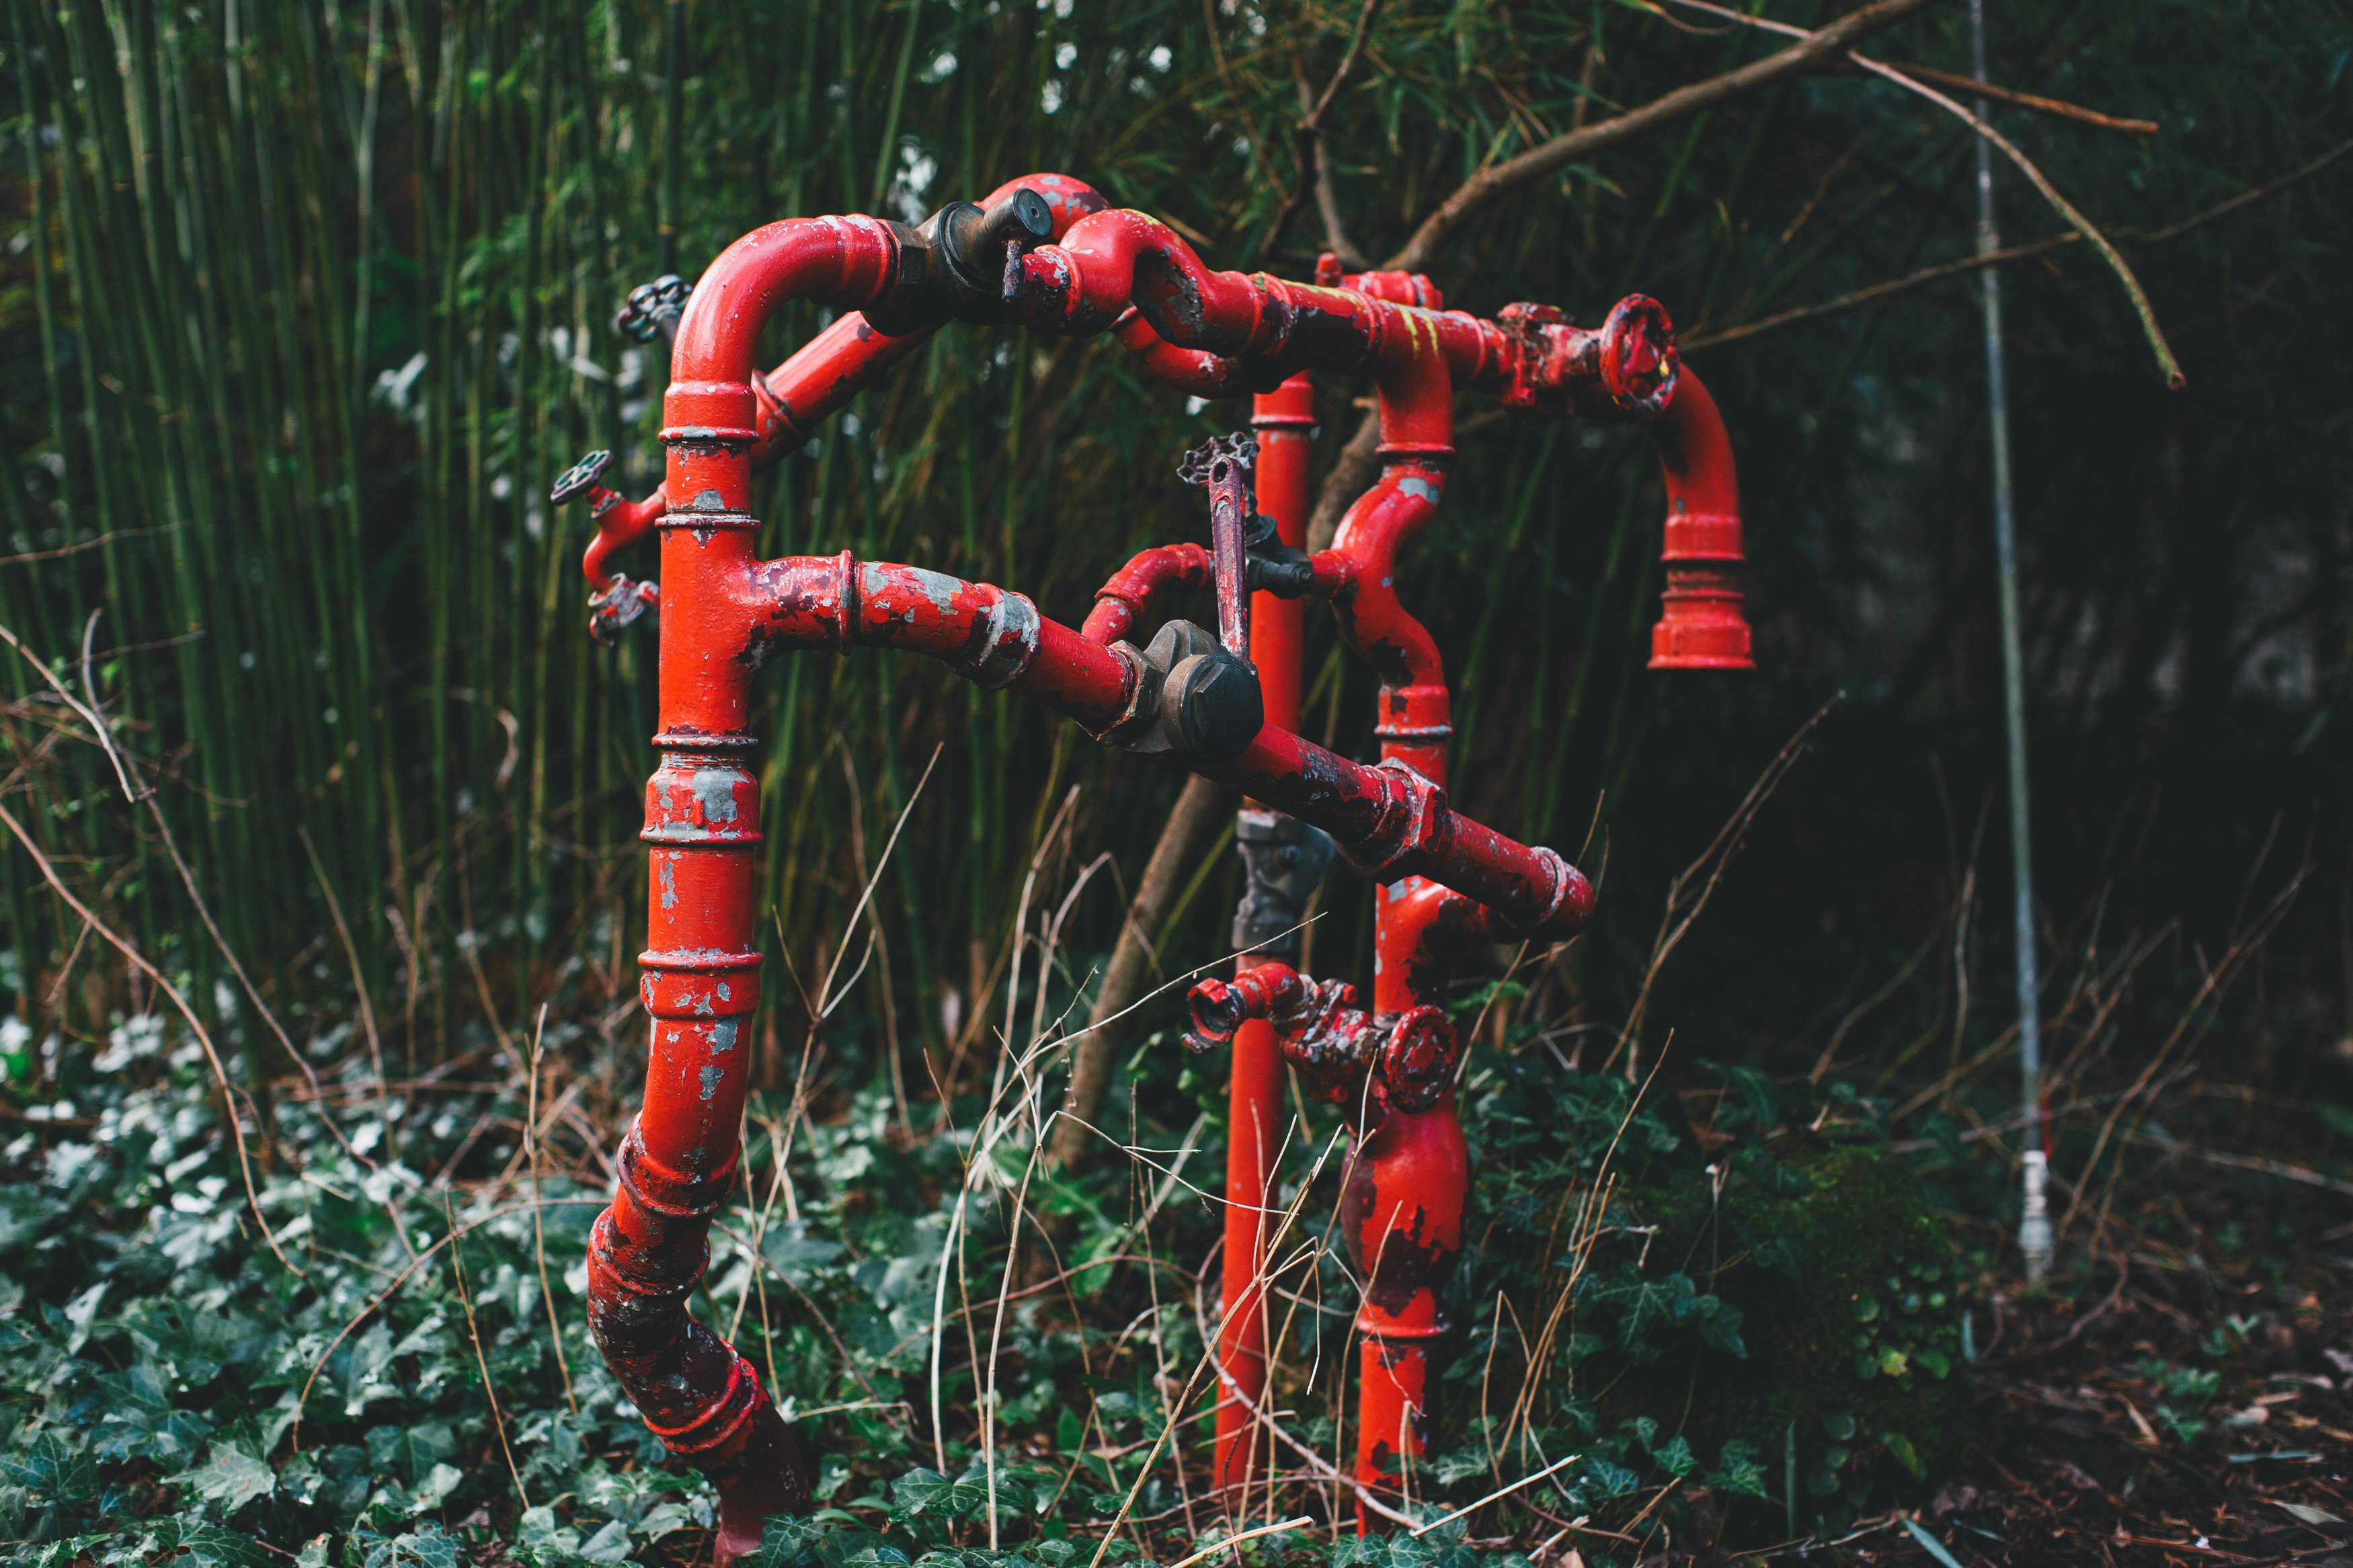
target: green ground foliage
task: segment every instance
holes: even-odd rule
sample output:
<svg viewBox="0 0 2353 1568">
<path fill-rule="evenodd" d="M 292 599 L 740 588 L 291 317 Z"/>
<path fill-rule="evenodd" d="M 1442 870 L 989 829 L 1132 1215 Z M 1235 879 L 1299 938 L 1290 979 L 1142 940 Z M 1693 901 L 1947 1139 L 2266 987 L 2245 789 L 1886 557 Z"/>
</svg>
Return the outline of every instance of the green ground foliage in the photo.
<svg viewBox="0 0 2353 1568">
<path fill-rule="evenodd" d="M 387 1118 L 360 1057 L 332 1083 L 350 1102 L 334 1127 L 306 1106 L 280 1117 L 278 1161 L 255 1172 L 264 1237 L 208 1097 L 202 1052 L 176 1028 L 127 1026 L 97 1065 L 59 1064 L 56 1098 L 5 1152 L 18 1178 L 0 1192 L 0 1269 L 6 1271 L 0 1408 L 10 1429 L 0 1521 L 32 1563 L 267 1562 L 276 1549 L 359 1568 L 497 1548 L 534 1565 L 617 1562 L 712 1520 L 707 1487 L 665 1463 L 586 1337 L 583 1253 L 602 1184 L 534 1174 L 513 1128 L 528 1108 L 505 1096 L 456 1097 L 428 1121 Z M 1543 1053 L 1482 1051 L 1466 1078 L 1466 1119 L 1479 1158 L 1478 1232 L 1448 1300 L 1456 1333 L 1440 1415 L 1460 1442 L 1419 1468 L 1416 1509 L 1431 1519 L 1567 1456 L 1529 1500 L 1606 1525 L 1646 1510 L 1669 1479 L 1780 1512 L 1785 1422 L 1820 1421 L 1856 1459 L 1845 1467 L 1809 1434 L 1804 1456 L 1868 1504 L 1886 1491 L 1869 1458 L 1883 1450 L 1912 1470 L 1957 1458 L 1953 1410 L 1916 1396 L 1967 1384 L 1954 1352 L 1964 1258 L 1884 1156 L 1720 1109 L 1704 1139 L 1676 1107 L 1643 1109 L 1622 1076 L 1560 1073 Z M 1000 1147 L 998 1181 L 968 1187 L 956 1138 L 906 1139 L 883 1092 L 867 1090 L 786 1156 L 792 1215 L 747 1199 L 723 1215 L 704 1304 L 713 1322 L 733 1322 L 818 1451 L 819 1511 L 771 1542 L 810 1562 L 974 1552 L 994 1510 L 1003 1552 L 1059 1568 L 1122 1509 L 1155 1524 L 1119 1542 L 1120 1556 L 1167 1539 L 1188 1500 L 1159 1442 L 1204 1344 L 1190 1261 L 1218 1222 L 1212 1206 L 1181 1192 L 1149 1240 L 1094 1187 L 1064 1243 L 1073 1279 L 1038 1291 L 1007 1271 L 1000 1202 L 1027 1154 Z M 1289 1358 L 1317 1394 L 1353 1360 L 1345 1270 L 1328 1257 L 1303 1271 Z M 1925 1314 L 1891 1291 L 1866 1378 L 1849 1340 L 1872 1271 L 1899 1255 L 1936 1304 Z M 1534 1356 L 1498 1339 L 1504 1298 L 1560 1308 L 1559 1331 Z M 1328 1115 L 1314 1129 L 1324 1142 L 1293 1237 L 1324 1232 L 1339 1175 Z M 489 1159 L 517 1172 L 452 1192 L 420 1174 L 463 1159 L 489 1127 Z M 968 1409 L 994 1368 L 1000 1420 L 992 1455 L 976 1441 Z M 1398 1563 L 1462 1551 L 1461 1526 L 1392 1546 Z M 777 1143 L 755 1141 L 749 1194 L 776 1190 Z M 938 1352 L 944 1445 L 923 1416 Z M 1868 1108 L 1848 1100 L 1841 1137 L 1868 1139 Z M 1301 1423 L 1300 1436 L 1328 1451 L 1330 1415 Z M 1337 1565 L 1365 1552 L 1349 1532 L 1327 1550 Z M 1000 1289 L 1015 1299 L 1000 1325 L 987 1305 Z M 1779 1307 L 1766 1276 L 1802 1286 Z"/>
</svg>

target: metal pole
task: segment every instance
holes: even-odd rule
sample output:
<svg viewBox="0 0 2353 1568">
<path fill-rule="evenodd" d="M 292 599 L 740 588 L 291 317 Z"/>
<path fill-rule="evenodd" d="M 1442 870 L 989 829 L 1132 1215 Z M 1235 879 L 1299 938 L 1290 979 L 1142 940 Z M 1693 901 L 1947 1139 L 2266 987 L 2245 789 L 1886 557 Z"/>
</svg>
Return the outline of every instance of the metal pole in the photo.
<svg viewBox="0 0 2353 1568">
<path fill-rule="evenodd" d="M 676 272 L 678 244 L 675 202 L 680 177 L 680 151 L 681 137 L 684 0 L 668 0 L 664 12 L 663 66 L 663 131 L 661 182 L 658 194 L 658 227 L 659 245 L 659 271 L 665 275 Z"/>
<path fill-rule="evenodd" d="M 2042 1055 L 2039 1025 L 2039 977 L 2034 931 L 2027 750 L 2011 464 L 1998 268 L 1986 267 L 1981 277 L 1999 587 L 2012 865 L 2021 1081 L 2025 1126 L 2022 1163 L 2023 1210 L 2018 1235 L 2029 1282 L 2038 1283 L 2048 1275 L 2053 1239 L 2045 1198 L 2048 1166 L 2041 1104 Z M 1982 136 L 1977 142 L 1978 251 L 1981 257 L 2000 248 L 1994 198 L 1991 144 Z M 1981 83 L 1988 79 L 1984 0 L 1970 0 L 1973 75 Z M 1980 97 L 1974 106 L 1980 121 L 1988 118 L 1990 106 Z"/>
</svg>

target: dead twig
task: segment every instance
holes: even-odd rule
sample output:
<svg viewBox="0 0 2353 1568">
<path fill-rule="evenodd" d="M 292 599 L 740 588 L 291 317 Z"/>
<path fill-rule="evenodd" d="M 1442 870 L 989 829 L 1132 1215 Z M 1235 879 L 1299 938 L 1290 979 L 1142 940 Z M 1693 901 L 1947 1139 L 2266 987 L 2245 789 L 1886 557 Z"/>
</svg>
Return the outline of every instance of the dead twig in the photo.
<svg viewBox="0 0 2353 1568">
<path fill-rule="evenodd" d="M 2161 128 L 2158 121 L 2112 116 L 2081 106 L 1909 62 L 1894 62 L 1894 68 L 1924 82 L 2122 134 L 2144 137 L 2156 134 Z"/>
<path fill-rule="evenodd" d="M 1858 51 L 1842 48 L 1844 58 L 1859 68 L 1924 98 L 1966 123 L 2007 157 L 2046 200 L 2101 256 L 2122 283 L 2169 389 L 2179 390 L 2188 379 L 2177 361 L 2136 274 L 2105 235 L 2074 207 L 2021 151 L 1981 119 L 1936 89 Z M 1676 5 L 1715 15 L 1744 26 L 1810 41 L 1823 37 L 1831 29 L 1814 33 L 1786 24 L 1752 16 L 1705 0 L 1671 0 Z"/>
<path fill-rule="evenodd" d="M 1674 89 L 1638 108 L 1555 138 L 1505 162 L 1484 168 L 1464 182 L 1419 226 L 1406 246 L 1384 265 L 1388 270 L 1425 270 L 1441 247 L 1474 216 L 1511 191 L 1577 161 L 1792 76 L 1821 69 L 1853 44 L 1921 9 L 1929 0 L 1874 0 L 1809 36 L 1798 45 L 1726 73 Z"/>
<path fill-rule="evenodd" d="M 1317 197 L 1329 249 L 1344 263 L 1361 268 L 1364 260 L 1345 238 L 1332 183 L 1323 132 L 1323 116 L 1356 67 L 1381 0 L 1364 0 L 1352 37 L 1330 80 L 1311 103 L 1303 69 L 1299 77 L 1298 87 L 1304 114 L 1294 132 L 1299 175 L 1277 214 L 1261 250 L 1270 252 L 1279 247 L 1289 224 L 1312 187 Z"/>
<path fill-rule="evenodd" d="M 222 1098 L 225 1117 L 236 1149 L 250 1210 L 268 1247 L 281 1264 L 299 1278 L 308 1277 L 287 1258 L 261 1209 L 232 1086 L 211 1037 L 183 994 L 135 946 L 110 928 L 69 889 L 20 821 L 0 805 L 0 820 L 24 847 L 52 889 L 92 930 L 101 936 L 170 998 L 202 1047 Z"/>
</svg>

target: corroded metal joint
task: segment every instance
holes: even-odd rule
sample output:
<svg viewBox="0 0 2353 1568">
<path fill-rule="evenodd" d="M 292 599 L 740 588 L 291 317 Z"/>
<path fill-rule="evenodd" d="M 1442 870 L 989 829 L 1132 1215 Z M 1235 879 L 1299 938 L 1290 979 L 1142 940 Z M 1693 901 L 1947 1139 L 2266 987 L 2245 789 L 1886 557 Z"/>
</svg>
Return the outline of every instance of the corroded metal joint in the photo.
<svg viewBox="0 0 2353 1568">
<path fill-rule="evenodd" d="M 1388 757 L 1372 770 L 1382 777 L 1382 800 L 1376 829 L 1356 842 L 1341 846 L 1340 852 L 1354 865 L 1377 882 L 1388 883 L 1424 870 L 1440 843 L 1448 809 L 1444 789 L 1405 762 Z"/>
<path fill-rule="evenodd" d="M 1558 308 L 1518 302 L 1498 311 L 1497 324 L 1514 340 L 1518 353 L 1510 358 L 1508 377 L 1498 394 L 1502 405 L 1557 417 L 1569 415 L 1598 421 L 1649 420 L 1660 416 L 1672 397 L 1681 370 L 1672 324 L 1662 305 L 1639 293 L 1619 300 L 1599 330 L 1578 329 Z"/>
<path fill-rule="evenodd" d="M 1356 987 L 1339 980 L 1315 981 L 1281 962 L 1268 962 L 1229 979 L 1207 979 L 1194 984 L 1187 997 L 1191 1026 L 1183 1041 L 1197 1055 L 1229 1043 L 1244 1021 L 1260 1017 L 1272 1024 L 1282 1055 L 1311 1081 L 1318 1099 L 1341 1107 L 1367 1136 L 1395 1110 L 1419 1113 L 1434 1108 L 1451 1087 L 1459 1050 L 1457 1034 L 1441 1008 L 1422 1004 L 1394 1014 L 1372 1014 L 1362 1008 Z"/>
<path fill-rule="evenodd" d="M 1335 849 L 1331 836 L 1281 812 L 1245 806 L 1237 816 L 1236 843 L 1244 863 L 1246 886 L 1236 912 L 1231 940 L 1236 952 L 1283 956 L 1297 952 L 1306 903 L 1320 882 Z"/>
<path fill-rule="evenodd" d="M 1051 237 L 1054 216 L 1045 197 L 1028 188 L 1015 188 L 987 208 L 965 200 L 950 203 L 917 226 L 892 225 L 898 246 L 892 279 L 882 298 L 866 308 L 867 320 L 880 331 L 900 337 L 954 319 L 986 323 L 1008 321 L 1018 300 L 1018 258 Z"/>
<path fill-rule="evenodd" d="M 1131 645 L 1114 644 L 1112 648 L 1129 674 L 1129 698 L 1119 719 L 1096 733 L 1101 740 L 1140 755 L 1158 757 L 1187 764 L 1219 765 L 1243 753 L 1264 724 L 1263 699 L 1255 671 L 1246 660 L 1228 652 L 1208 630 L 1185 620 L 1165 623 L 1147 648 L 1137 653 Z"/>
<path fill-rule="evenodd" d="M 1020 594 L 1008 591 L 994 602 L 979 626 L 976 646 L 970 653 L 949 661 L 950 667 L 985 689 L 999 689 L 1010 684 L 1028 668 L 1038 649 L 1041 618 L 1032 600 Z"/>
</svg>

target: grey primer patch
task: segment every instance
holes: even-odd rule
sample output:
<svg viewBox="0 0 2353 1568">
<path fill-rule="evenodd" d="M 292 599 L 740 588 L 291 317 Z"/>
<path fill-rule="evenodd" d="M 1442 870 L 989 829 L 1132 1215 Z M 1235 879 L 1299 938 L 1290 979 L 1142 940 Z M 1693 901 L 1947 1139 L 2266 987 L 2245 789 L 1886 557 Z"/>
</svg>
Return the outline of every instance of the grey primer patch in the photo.
<svg viewBox="0 0 2353 1568">
<path fill-rule="evenodd" d="M 702 511 L 725 511 L 727 508 L 719 491 L 714 488 L 707 488 L 697 495 L 691 504 L 691 510 Z"/>
<path fill-rule="evenodd" d="M 1436 505 L 1440 500 L 1437 488 L 1426 480 L 1418 477 L 1407 477 L 1399 481 L 1397 488 L 1400 491 Z"/>
<path fill-rule="evenodd" d="M 733 823 L 737 818 L 737 806 L 733 792 L 733 784 L 738 775 L 733 769 L 697 768 L 692 774 L 691 784 L 692 792 L 707 821 Z"/>
<path fill-rule="evenodd" d="M 718 981 L 715 986 L 716 994 L 721 1001 L 732 1000 L 732 990 L 724 981 Z"/>
<path fill-rule="evenodd" d="M 1039 637 L 1039 617 L 1033 603 L 1023 595 L 1007 592 L 990 607 L 978 650 L 971 658 L 955 662 L 955 668 L 987 690 L 1004 688 L 1021 674 L 1035 655 Z"/>
<path fill-rule="evenodd" d="M 659 872 L 661 888 L 662 907 L 666 910 L 676 909 L 679 900 L 675 886 L 675 858 L 665 858 L 659 862 Z"/>
<path fill-rule="evenodd" d="M 724 1019 L 713 1024 L 711 1030 L 712 1049 L 715 1053 L 731 1050 L 735 1044 L 739 1025 L 735 1019 Z"/>
<path fill-rule="evenodd" d="M 943 616 L 952 614 L 956 595 L 966 585 L 959 579 L 918 567 L 907 567 L 900 570 Z M 871 564 L 861 564 L 860 571 L 860 590 L 862 598 L 885 595 L 892 584 L 892 575 Z"/>
<path fill-rule="evenodd" d="M 707 1066 L 701 1069 L 701 1098 L 707 1102 L 714 1098 L 716 1089 L 724 1076 L 717 1067 Z"/>
</svg>

